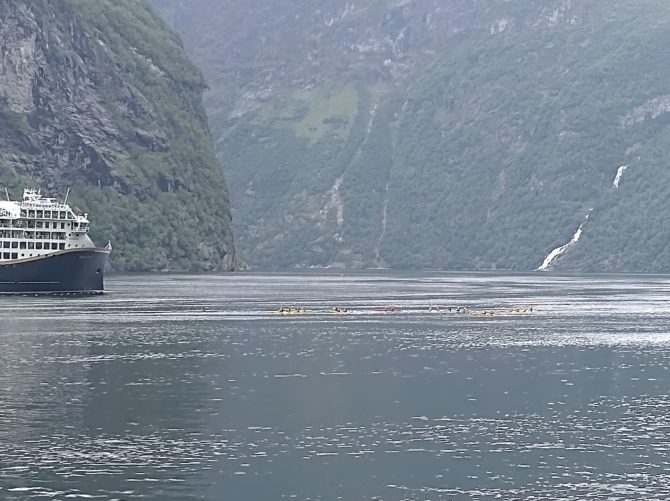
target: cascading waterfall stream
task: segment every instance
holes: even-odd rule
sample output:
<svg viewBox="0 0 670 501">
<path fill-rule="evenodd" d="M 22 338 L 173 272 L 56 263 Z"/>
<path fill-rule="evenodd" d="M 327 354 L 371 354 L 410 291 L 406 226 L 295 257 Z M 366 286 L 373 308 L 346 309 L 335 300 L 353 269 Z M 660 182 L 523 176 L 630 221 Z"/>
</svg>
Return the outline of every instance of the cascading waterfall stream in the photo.
<svg viewBox="0 0 670 501">
<path fill-rule="evenodd" d="M 389 193 L 389 182 L 387 182 L 385 188 L 384 201 L 383 205 L 382 220 L 382 225 L 381 232 L 377 240 L 375 247 L 375 262 L 377 266 L 381 266 L 381 263 L 383 263 L 380 252 L 381 245 L 385 236 L 387 224 L 388 215 Z"/>
<path fill-rule="evenodd" d="M 613 182 L 613 187 L 618 190 L 620 182 L 624 172 L 628 167 L 628 165 L 623 165 L 618 168 L 615 178 Z"/>
<path fill-rule="evenodd" d="M 551 251 L 545 258 L 541 266 L 536 269 L 536 271 L 547 271 L 557 259 L 578 242 L 582 234 L 584 226 L 587 222 L 590 214 L 593 209 L 593 207 L 586 216 L 584 221 L 579 227 L 569 242 Z M 618 189 L 624 172 L 628 169 L 628 164 L 619 166 L 612 184 L 614 189 Z"/>
<path fill-rule="evenodd" d="M 552 264 L 571 247 L 575 245 L 579 240 L 582 234 L 584 226 L 588 220 L 591 211 L 587 214 L 583 223 L 579 227 L 569 242 L 553 250 L 547 255 L 542 264 L 536 271 L 547 271 Z"/>
</svg>

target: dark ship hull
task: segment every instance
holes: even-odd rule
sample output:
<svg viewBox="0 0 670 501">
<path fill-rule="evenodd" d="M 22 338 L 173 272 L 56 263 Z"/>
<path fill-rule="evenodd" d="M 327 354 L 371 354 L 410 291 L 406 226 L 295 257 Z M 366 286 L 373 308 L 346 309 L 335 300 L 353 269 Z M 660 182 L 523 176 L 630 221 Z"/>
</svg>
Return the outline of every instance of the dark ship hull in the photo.
<svg viewBox="0 0 670 501">
<path fill-rule="evenodd" d="M 110 249 L 91 248 L 60 251 L 47 255 L 12 261 L 0 264 L 0 294 L 7 293 L 102 293 L 104 285 L 103 280 L 106 260 Z"/>
</svg>

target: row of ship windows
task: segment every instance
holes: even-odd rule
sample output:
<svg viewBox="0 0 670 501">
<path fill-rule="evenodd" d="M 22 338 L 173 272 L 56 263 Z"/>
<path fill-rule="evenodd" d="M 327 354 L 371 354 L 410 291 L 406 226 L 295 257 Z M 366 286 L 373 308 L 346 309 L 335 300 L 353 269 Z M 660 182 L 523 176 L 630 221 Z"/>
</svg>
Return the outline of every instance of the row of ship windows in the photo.
<svg viewBox="0 0 670 501">
<path fill-rule="evenodd" d="M 59 225 L 61 230 L 66 228 L 66 223 L 62 222 L 36 221 L 30 220 L 28 221 L 4 221 L 0 222 L 0 228 L 35 228 L 39 229 L 44 228 L 50 229 L 48 228 L 58 229 Z M 73 227 L 76 229 L 78 227 L 76 223 L 73 223 Z M 81 228 L 85 228 L 87 225 L 81 225 Z M 70 223 L 68 223 L 67 228 L 70 228 Z"/>
<path fill-rule="evenodd" d="M 65 233 L 61 233 L 37 232 L 26 232 L 26 235 L 4 235 L 0 234 L 0 238 L 12 238 L 21 240 L 28 239 L 55 240 L 66 240 Z M 4 242 L 4 247 L 7 248 L 8 242 Z M 72 234 L 68 234 L 68 237 L 72 236 Z"/>
<path fill-rule="evenodd" d="M 41 249 L 50 250 L 59 250 L 57 249 L 63 250 L 65 247 L 65 243 L 61 242 L 34 242 L 30 241 L 28 242 L 4 242 L 2 246 L 3 249 L 32 249 L 43 250 Z"/>
<path fill-rule="evenodd" d="M 21 217 L 37 218 L 54 219 L 74 219 L 73 215 L 66 211 L 39 210 L 25 209 L 21 209 Z"/>
<path fill-rule="evenodd" d="M 58 244 L 53 242 L 49 249 L 49 243 L 44 243 L 44 250 L 65 250 L 65 244 L 63 243 Z M 14 259 L 19 259 L 19 253 L 15 252 L 2 252 L 1 255 L 3 260 Z M 20 256 L 22 258 L 27 257 L 31 257 L 34 255 L 31 253 L 26 256 L 26 253 L 21 253 Z M 42 250 L 42 246 L 38 247 L 37 246 L 37 250 Z"/>
</svg>

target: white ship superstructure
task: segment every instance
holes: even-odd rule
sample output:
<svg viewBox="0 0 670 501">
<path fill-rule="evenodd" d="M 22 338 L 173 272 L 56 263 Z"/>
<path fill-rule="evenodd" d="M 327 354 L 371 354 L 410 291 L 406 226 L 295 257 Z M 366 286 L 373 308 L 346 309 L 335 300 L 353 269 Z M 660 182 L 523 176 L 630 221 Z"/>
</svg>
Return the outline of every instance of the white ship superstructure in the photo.
<svg viewBox="0 0 670 501">
<path fill-rule="evenodd" d="M 0 263 L 33 258 L 75 249 L 96 248 L 88 235 L 89 227 L 88 214 L 78 215 L 65 203 L 59 203 L 55 199 L 43 197 L 39 190 L 25 189 L 22 201 L 0 201 Z"/>
</svg>

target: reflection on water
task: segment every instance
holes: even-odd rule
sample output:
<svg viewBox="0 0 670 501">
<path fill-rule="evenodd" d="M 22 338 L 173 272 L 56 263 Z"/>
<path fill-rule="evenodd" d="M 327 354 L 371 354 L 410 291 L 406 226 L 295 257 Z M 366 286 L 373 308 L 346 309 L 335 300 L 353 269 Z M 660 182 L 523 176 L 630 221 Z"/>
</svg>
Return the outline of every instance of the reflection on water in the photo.
<svg viewBox="0 0 670 501">
<path fill-rule="evenodd" d="M 670 349 L 670 279 L 663 276 L 586 276 L 463 274 L 296 274 L 115 276 L 108 281 L 109 294 L 90 298 L 0 297 L 0 499 L 219 499 L 242 500 L 291 499 L 670 499 L 670 398 L 666 362 Z"/>
</svg>

